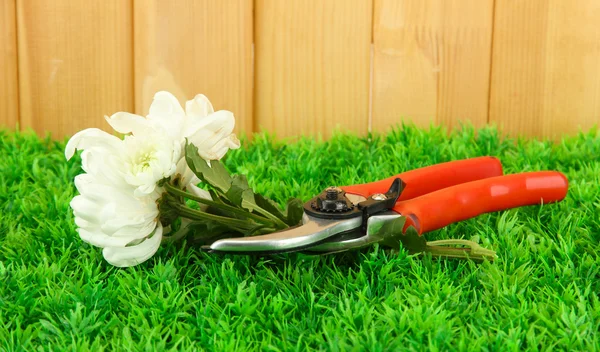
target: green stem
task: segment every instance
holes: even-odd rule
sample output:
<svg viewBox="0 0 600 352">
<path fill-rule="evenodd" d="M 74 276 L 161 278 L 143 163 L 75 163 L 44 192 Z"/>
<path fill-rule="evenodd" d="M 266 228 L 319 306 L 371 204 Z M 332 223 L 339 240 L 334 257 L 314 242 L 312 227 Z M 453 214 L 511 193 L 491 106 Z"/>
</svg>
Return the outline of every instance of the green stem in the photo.
<svg viewBox="0 0 600 352">
<path fill-rule="evenodd" d="M 174 195 L 190 199 L 194 201 L 220 209 L 231 212 L 244 217 L 249 218 L 266 225 L 273 225 L 270 220 L 251 213 L 243 209 L 241 209 L 222 203 L 195 196 L 176 187 L 167 183 L 164 186 L 168 192 Z"/>
<path fill-rule="evenodd" d="M 255 227 L 255 225 L 247 221 L 220 216 L 189 208 L 177 202 L 169 202 L 169 205 L 173 207 L 183 216 L 187 218 L 198 220 L 210 220 L 219 222 L 228 226 L 233 227 L 239 229 L 249 230 Z"/>
<path fill-rule="evenodd" d="M 258 206 L 252 208 L 254 209 L 264 216 L 272 220 L 273 221 L 282 228 L 286 228 L 290 227 L 274 215 L 269 212 Z"/>
<path fill-rule="evenodd" d="M 256 232 L 254 235 L 261 235 L 268 234 L 274 232 L 275 232 L 279 229 L 273 228 L 263 228 Z"/>
</svg>

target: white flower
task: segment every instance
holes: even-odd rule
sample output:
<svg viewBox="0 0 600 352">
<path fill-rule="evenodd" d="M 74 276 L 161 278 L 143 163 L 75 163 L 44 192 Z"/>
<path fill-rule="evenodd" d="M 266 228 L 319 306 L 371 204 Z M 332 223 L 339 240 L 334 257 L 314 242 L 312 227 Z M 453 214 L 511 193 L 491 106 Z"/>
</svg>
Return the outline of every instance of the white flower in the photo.
<svg viewBox="0 0 600 352">
<path fill-rule="evenodd" d="M 154 191 L 157 182 L 165 178 L 172 176 L 176 171 L 178 163 L 182 160 L 182 151 L 176 143 L 162 135 L 150 131 L 146 134 L 135 136 L 125 136 L 123 160 L 124 164 L 124 175 L 127 183 L 137 187 L 135 193 L 138 195 L 148 194 Z"/>
<path fill-rule="evenodd" d="M 186 112 L 182 109 L 174 96 L 167 92 L 159 92 L 155 96 L 147 118 L 123 112 L 106 119 L 117 132 L 128 134 L 122 139 L 95 128 L 80 131 L 69 140 L 65 149 L 65 158 L 70 159 L 77 150 L 81 150 L 82 167 L 85 173 L 75 177 L 75 185 L 80 194 L 71 201 L 71 205 L 80 237 L 92 245 L 103 248 L 103 256 L 111 264 L 121 267 L 137 265 L 149 259 L 159 247 L 164 234 L 157 202 L 164 192 L 157 182 L 180 174 L 180 186 L 196 196 L 210 199 L 209 193 L 195 186 L 199 181 L 185 162 L 184 149 L 186 138 L 198 148 L 200 156 L 206 160 L 218 160 L 230 149 L 239 148 L 239 142 L 233 133 L 234 123 L 233 113 L 226 111 L 214 112 L 212 104 L 201 94 L 186 103 Z"/>
<path fill-rule="evenodd" d="M 143 197 L 136 197 L 130 189 L 102 183 L 89 174 L 81 174 L 75 177 L 75 185 L 80 194 L 74 197 L 70 202 L 81 239 L 95 246 L 103 248 L 103 256 L 111 264 L 121 267 L 136 265 L 148 259 L 158 250 L 162 237 L 162 225 L 158 220 L 159 212 L 156 202 L 160 195 L 157 191 Z"/>
<path fill-rule="evenodd" d="M 65 151 L 66 158 L 70 159 L 74 154 L 76 149 L 83 150 L 82 156 L 82 167 L 85 172 L 94 176 L 99 181 L 119 187 L 135 187 L 134 195 L 141 196 L 153 193 L 158 181 L 171 176 L 176 172 L 177 166 L 182 157 L 179 144 L 164 136 L 157 133 L 153 130 L 148 130 L 143 134 L 136 136 L 125 136 L 124 141 L 99 129 L 90 128 L 79 132 L 72 137 L 67 144 Z"/>
<path fill-rule="evenodd" d="M 220 160 L 229 149 L 236 149 L 240 147 L 240 143 L 233 131 L 235 124 L 235 117 L 230 111 L 222 110 L 216 112 L 207 97 L 201 94 L 197 95 L 193 99 L 186 102 L 184 111 L 176 98 L 169 92 L 162 91 L 155 94 L 147 117 L 124 112 L 117 112 L 105 120 L 118 132 L 126 134 L 130 133 L 135 136 L 145 134 L 150 129 L 166 135 L 184 147 L 186 139 L 197 147 L 201 157 L 206 160 Z"/>
<path fill-rule="evenodd" d="M 103 256 L 111 264 L 120 267 L 125 267 L 137 265 L 151 258 L 158 249 L 163 237 L 163 227 L 159 219 L 159 211 L 157 203 L 163 192 L 163 188 L 157 187 L 151 193 L 141 196 L 136 196 L 132 188 L 118 184 L 108 184 L 104 181 L 100 181 L 90 173 L 77 175 L 75 179 L 75 186 L 80 194 L 73 198 L 70 204 L 74 215 L 78 233 L 81 239 L 86 242 L 103 249 Z M 210 194 L 191 183 L 195 175 L 189 173 L 182 176 L 181 181 L 192 195 L 211 200 Z M 185 164 L 180 162 L 178 170 Z M 102 159 L 110 159 L 105 155 Z"/>
<path fill-rule="evenodd" d="M 64 153 L 69 160 L 74 154 L 76 149 L 82 150 L 82 167 L 85 173 L 75 177 L 75 185 L 80 194 L 70 202 L 80 238 L 86 242 L 103 249 L 103 256 L 111 264 L 120 267 L 132 266 L 143 262 L 151 257 L 158 249 L 162 240 L 163 230 L 159 217 L 157 201 L 164 191 L 155 184 L 161 179 L 172 176 L 181 166 L 180 148 L 169 139 L 151 133 L 134 137 L 128 136 L 123 140 L 97 129 L 86 129 L 74 135 L 69 141 Z"/>
</svg>

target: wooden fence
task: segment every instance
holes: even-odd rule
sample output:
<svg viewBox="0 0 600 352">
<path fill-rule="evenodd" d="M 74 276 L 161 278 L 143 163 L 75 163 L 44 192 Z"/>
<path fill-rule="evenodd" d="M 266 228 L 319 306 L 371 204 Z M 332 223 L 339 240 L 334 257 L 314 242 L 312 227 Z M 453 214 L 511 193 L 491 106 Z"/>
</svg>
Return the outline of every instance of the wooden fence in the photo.
<svg viewBox="0 0 600 352">
<path fill-rule="evenodd" d="M 275 131 L 279 137 L 320 133 L 327 137 L 336 127 L 362 134 L 370 130 L 383 131 L 405 119 L 426 127 L 432 123 L 451 127 L 468 120 L 478 127 L 491 122 L 512 135 L 553 137 L 589 128 L 600 122 L 600 0 L 591 0 L 141 0 L 0 0 L 0 125 L 34 129 L 41 134 L 50 131 L 58 139 L 87 127 L 109 128 L 102 117 L 121 110 L 146 114 L 154 92 L 166 88 L 183 101 L 203 92 L 218 109 L 232 110 L 237 118 L 238 132 Z"/>
</svg>

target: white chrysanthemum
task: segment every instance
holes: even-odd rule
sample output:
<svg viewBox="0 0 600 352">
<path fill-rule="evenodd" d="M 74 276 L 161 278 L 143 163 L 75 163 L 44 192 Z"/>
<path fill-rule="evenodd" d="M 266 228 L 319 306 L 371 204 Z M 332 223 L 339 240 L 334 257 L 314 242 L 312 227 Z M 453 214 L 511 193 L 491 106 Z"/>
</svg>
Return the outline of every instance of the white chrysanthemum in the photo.
<svg viewBox="0 0 600 352">
<path fill-rule="evenodd" d="M 240 143 L 233 131 L 235 124 L 234 114 L 226 110 L 214 111 L 212 104 L 204 95 L 199 94 L 193 99 L 186 102 L 184 111 L 176 98 L 169 92 L 162 91 L 155 94 L 147 117 L 124 112 L 119 112 L 105 119 L 119 133 L 130 133 L 135 136 L 146 134 L 149 129 L 165 134 L 184 147 L 186 139 L 197 147 L 201 157 L 206 160 L 220 160 L 229 149 L 236 149 L 240 147 Z"/>
<path fill-rule="evenodd" d="M 135 197 L 130 189 L 103 184 L 89 174 L 82 174 L 75 177 L 75 185 L 80 194 L 74 197 L 70 204 L 72 208 L 79 234 L 82 240 L 103 249 L 103 255 L 108 262 L 116 266 L 122 267 L 135 265 L 143 262 L 151 257 L 157 251 L 162 238 L 162 226 L 158 220 L 159 213 L 156 201 L 161 194 L 157 191 L 143 197 Z"/>
<path fill-rule="evenodd" d="M 226 111 L 214 112 L 212 105 L 202 94 L 187 102 L 185 113 L 174 96 L 167 92 L 159 92 L 155 96 L 147 118 L 123 112 L 115 114 L 107 120 L 116 131 L 127 134 L 123 140 L 96 128 L 86 129 L 74 135 L 69 141 L 65 150 L 66 159 L 70 159 L 77 150 L 82 150 L 82 167 L 85 173 L 75 177 L 75 185 L 80 194 L 71 200 L 71 205 L 80 237 L 90 244 L 103 248 L 103 257 L 113 265 L 123 267 L 136 265 L 149 259 L 159 248 L 163 235 L 163 231 L 157 202 L 164 191 L 157 183 L 162 180 L 177 175 L 181 177 L 179 185 L 197 196 L 209 199 L 211 195 L 195 186 L 199 181 L 187 165 L 184 156 L 185 139 L 197 147 L 201 157 L 207 160 L 218 160 L 230 149 L 239 148 L 239 142 L 233 133 L 234 115 Z"/>
<path fill-rule="evenodd" d="M 137 136 L 127 136 L 123 140 L 98 129 L 86 129 L 74 135 L 69 141 L 65 150 L 66 158 L 70 159 L 77 149 L 82 150 L 82 167 L 86 173 L 93 175 L 99 181 L 119 187 L 133 187 L 136 196 L 142 196 L 152 193 L 155 189 L 157 182 L 173 175 L 182 156 L 179 144 L 170 139 L 151 130 Z"/>
</svg>

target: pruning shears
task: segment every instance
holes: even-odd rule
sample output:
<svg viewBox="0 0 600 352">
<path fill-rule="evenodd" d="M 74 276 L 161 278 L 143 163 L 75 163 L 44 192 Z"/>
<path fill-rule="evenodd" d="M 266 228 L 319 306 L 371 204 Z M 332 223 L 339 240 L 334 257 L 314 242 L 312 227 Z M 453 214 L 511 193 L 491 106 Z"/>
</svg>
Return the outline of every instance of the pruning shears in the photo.
<svg viewBox="0 0 600 352">
<path fill-rule="evenodd" d="M 501 163 L 497 158 L 487 156 L 442 163 L 405 172 L 376 182 L 338 187 L 332 185 L 304 204 L 304 213 L 301 225 L 265 235 L 220 239 L 204 248 L 211 252 L 268 254 L 266 253 L 304 252 L 314 254 L 325 254 L 362 248 L 376 243 L 394 249 L 399 249 L 401 243 L 411 254 L 428 252 L 439 256 L 493 260 L 495 252 L 481 247 L 474 242 L 463 240 L 450 240 L 427 242 L 423 235 L 451 224 L 469 219 L 485 213 L 495 212 L 524 206 L 560 202 L 567 194 L 568 180 L 562 173 L 554 171 L 528 172 L 504 175 Z"/>
</svg>

